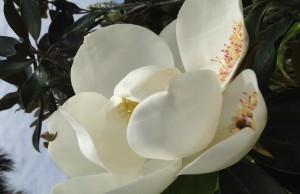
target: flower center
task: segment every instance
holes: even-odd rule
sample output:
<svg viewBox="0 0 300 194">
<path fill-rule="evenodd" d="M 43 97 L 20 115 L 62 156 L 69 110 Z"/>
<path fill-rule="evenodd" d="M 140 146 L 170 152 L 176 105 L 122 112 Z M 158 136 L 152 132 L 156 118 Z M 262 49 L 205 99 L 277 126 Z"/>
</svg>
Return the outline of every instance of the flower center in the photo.
<svg viewBox="0 0 300 194">
<path fill-rule="evenodd" d="M 229 44 L 224 44 L 225 48 L 220 51 L 224 53 L 224 55 L 222 56 L 218 56 L 214 59 L 212 59 L 212 61 L 216 61 L 220 63 L 222 65 L 219 71 L 219 78 L 221 82 L 224 82 L 229 75 L 236 62 L 237 62 L 240 56 L 242 51 L 243 41 L 243 28 L 242 30 L 243 25 L 241 21 L 239 22 L 235 22 L 233 26 L 233 33 L 230 37 L 229 40 Z"/>
<path fill-rule="evenodd" d="M 118 105 L 119 111 L 122 117 L 122 118 L 126 119 L 127 123 L 128 122 L 131 116 L 131 115 L 135 108 L 138 104 L 138 102 L 135 102 L 125 98 L 122 98 L 122 102 Z"/>
<path fill-rule="evenodd" d="M 258 97 L 256 92 L 252 92 L 250 93 L 244 92 L 243 94 L 245 95 L 243 99 L 240 99 L 241 104 L 240 105 L 237 111 L 237 117 L 233 117 L 232 119 L 235 123 L 232 128 L 228 129 L 231 131 L 229 132 L 233 132 L 233 129 L 242 129 L 246 127 L 249 127 L 253 129 L 254 130 L 256 129 L 254 120 L 253 115 L 253 113 L 255 109 L 257 106 L 258 101 Z"/>
</svg>

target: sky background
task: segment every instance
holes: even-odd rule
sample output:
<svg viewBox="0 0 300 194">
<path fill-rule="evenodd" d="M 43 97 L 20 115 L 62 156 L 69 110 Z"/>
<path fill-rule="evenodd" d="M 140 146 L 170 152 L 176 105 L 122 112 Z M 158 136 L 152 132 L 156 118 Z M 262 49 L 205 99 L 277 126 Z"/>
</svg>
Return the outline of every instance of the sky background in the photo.
<svg viewBox="0 0 300 194">
<path fill-rule="evenodd" d="M 21 190 L 28 194 L 49 194 L 52 186 L 62 181 L 66 178 L 55 166 L 49 157 L 46 149 L 41 146 L 41 154 L 34 150 L 31 141 L 34 128 L 29 128 L 29 126 L 34 119 L 31 114 L 26 114 L 22 111 L 16 111 L 19 106 L 15 106 L 7 111 L 0 111 L 0 151 L 2 150 L 10 155 L 15 160 L 15 170 L 7 175 L 9 184 L 17 190 Z M 10 29 L 3 14 L 3 0 L 0 0 L 0 36 L 7 36 L 16 37 L 15 33 Z M 0 99 L 9 92 L 16 91 L 16 87 L 0 80 Z M 96 2 L 100 2 L 100 0 L 75 0 L 71 2 L 76 3 L 79 7 L 86 8 L 87 6 Z M 47 30 L 50 22 L 43 20 L 42 33 L 43 35 Z M 43 126 L 43 131 L 47 129 L 46 122 Z"/>
</svg>

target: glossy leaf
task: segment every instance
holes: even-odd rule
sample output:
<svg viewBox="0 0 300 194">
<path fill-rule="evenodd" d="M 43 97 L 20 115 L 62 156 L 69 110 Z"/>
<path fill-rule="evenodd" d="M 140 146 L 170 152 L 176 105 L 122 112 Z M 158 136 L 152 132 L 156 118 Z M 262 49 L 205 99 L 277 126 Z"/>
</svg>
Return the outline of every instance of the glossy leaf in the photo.
<svg viewBox="0 0 300 194">
<path fill-rule="evenodd" d="M 300 42 L 299 42 L 294 46 L 291 58 L 292 65 L 295 72 L 298 77 L 300 78 L 300 54 L 299 56 L 300 50 Z"/>
<path fill-rule="evenodd" d="M 30 125 L 30 127 L 33 127 L 37 125 L 39 121 L 38 117 L 37 119 L 33 121 Z M 46 120 L 50 115 L 51 117 L 51 113 L 49 112 L 45 114 L 44 113 L 42 120 L 42 121 Z M 37 113 L 39 114 L 40 110 L 39 112 L 39 109 Z"/>
<path fill-rule="evenodd" d="M 292 193 L 297 194 L 300 190 L 300 186 L 299 182 L 300 178 L 300 174 L 291 174 L 274 170 L 263 165 L 260 165 L 260 167 L 270 175 L 281 185 L 286 189 Z"/>
<path fill-rule="evenodd" d="M 7 21 L 12 30 L 21 38 L 25 40 L 23 41 L 29 42 L 28 30 L 27 27 L 19 14 L 12 0 L 7 0 L 5 1 L 4 2 L 4 14 Z"/>
<path fill-rule="evenodd" d="M 20 87 L 21 99 L 23 105 L 26 111 L 28 109 L 31 103 L 39 97 L 50 88 L 49 87 L 48 75 L 47 73 L 42 66 L 39 66 L 39 67 L 29 79 Z"/>
<path fill-rule="evenodd" d="M 38 45 L 39 49 L 40 50 L 44 52 L 48 52 L 48 50 L 50 47 L 51 46 L 49 40 L 49 34 L 47 33 L 43 35 L 40 40 Z"/>
<path fill-rule="evenodd" d="M 290 28 L 284 37 L 277 51 L 277 63 L 276 61 L 277 68 L 279 68 L 284 75 L 288 78 L 290 77 L 286 74 L 286 73 L 284 69 L 284 55 L 286 48 L 284 47 L 287 42 L 292 38 L 296 36 L 296 35 L 300 33 L 300 22 L 297 22 Z"/>
<path fill-rule="evenodd" d="M 14 46 L 20 42 L 16 39 L 11 37 L 4 36 L 0 36 L 0 56 L 4 56 L 4 57 L 15 54 L 16 50 L 15 52 Z"/>
<path fill-rule="evenodd" d="M 39 113 L 36 125 L 32 138 L 32 142 L 34 147 L 38 152 L 40 151 L 39 148 L 40 138 L 41 134 L 42 124 L 44 116 L 44 104 L 43 99 L 44 98 L 40 97 L 39 104 Z"/>
<path fill-rule="evenodd" d="M 275 67 L 276 53 L 275 43 L 281 36 L 285 34 L 288 29 L 293 21 L 294 20 L 287 18 L 289 19 L 284 19 L 272 25 L 263 32 L 262 32 L 260 36 L 260 41 L 264 43 L 263 44 L 257 51 L 255 55 L 254 61 L 251 68 L 254 70 L 257 76 L 258 82 L 260 86 L 266 84 Z"/>
<path fill-rule="evenodd" d="M 84 31 L 88 28 L 91 27 L 91 26 L 100 15 L 102 15 L 102 13 L 98 12 L 100 13 L 91 13 L 84 16 L 80 18 L 73 24 L 68 28 L 67 32 L 76 31 Z"/>
<path fill-rule="evenodd" d="M 0 99 L 0 111 L 8 109 L 12 107 L 19 102 L 19 98 L 20 98 L 19 94 L 16 92 L 11 92 L 13 93 L 9 93 L 5 95 L 5 96 Z"/>
<path fill-rule="evenodd" d="M 16 52 L 15 54 L 8 56 L 7 55 L 7 60 L 9 61 L 18 62 L 22 62 L 28 60 L 27 57 L 31 55 L 30 50 L 30 46 L 29 48 L 28 44 L 24 43 L 19 43 L 15 45 L 14 48 Z"/>
<path fill-rule="evenodd" d="M 300 165 L 299 167 L 300 160 L 300 143 L 299 139 L 300 135 L 299 124 L 299 119 L 287 118 L 269 118 L 266 126 L 262 136 L 259 141 L 263 146 L 267 150 L 274 156 L 272 157 L 266 157 L 254 151 L 250 154 L 257 162 L 276 170 L 285 172 L 289 173 L 300 174 Z"/>
<path fill-rule="evenodd" d="M 56 15 L 49 27 L 49 32 L 48 37 L 49 35 L 49 40 L 50 44 L 54 44 L 55 43 L 60 39 L 61 39 L 68 28 L 74 23 L 74 19 L 72 14 L 71 13 L 66 11 L 63 11 Z"/>
<path fill-rule="evenodd" d="M 263 1 L 258 3 L 252 8 L 252 9 L 245 19 L 245 23 L 249 37 L 250 41 L 249 40 L 250 46 L 249 44 L 250 49 L 257 40 L 259 35 L 259 32 L 261 21 L 266 10 L 270 4 L 268 1 Z"/>
<path fill-rule="evenodd" d="M 41 28 L 41 18 L 40 13 L 38 7 L 37 1 L 35 0 L 21 0 L 20 10 L 21 14 L 21 15 L 27 26 L 27 28 L 32 37 L 36 40 L 38 39 L 40 34 Z"/>
<path fill-rule="evenodd" d="M 27 75 L 26 71 L 28 68 L 27 69 L 20 72 L 14 74 L 10 76 L 8 76 L 4 78 L 2 78 L 2 80 L 10 84 L 12 84 L 16 86 L 21 86 L 27 79 Z"/>
<path fill-rule="evenodd" d="M 300 96 L 300 89 L 296 89 L 292 90 L 288 90 L 279 94 L 274 95 L 266 100 L 268 112 L 268 115 L 269 119 L 278 119 L 282 118 L 299 119 L 300 121 L 300 100 L 299 102 Z"/>
<path fill-rule="evenodd" d="M 251 193 L 260 194 L 265 194 L 270 193 L 275 194 L 287 194 L 287 192 L 271 177 L 265 172 L 254 164 L 247 161 L 242 161 L 224 170 L 220 171 L 219 180 L 220 189 L 222 194 L 247 194 Z"/>
<path fill-rule="evenodd" d="M 21 62 L 13 62 L 5 60 L 1 60 L 3 61 L 0 61 L 0 78 L 3 78 L 14 74 L 19 72 L 23 70 L 33 63 L 34 60 L 28 60 Z"/>
<path fill-rule="evenodd" d="M 78 49 L 81 44 L 83 43 L 84 37 L 87 33 L 83 31 L 73 31 L 69 33 L 68 33 L 63 40 L 60 41 L 59 44 L 61 47 L 68 48 L 74 48 L 74 47 Z"/>
<path fill-rule="evenodd" d="M 75 4 L 71 2 L 69 2 L 65 0 L 57 0 L 52 3 L 59 9 L 63 11 L 67 11 L 73 13 L 79 13 L 79 12 L 81 9 Z"/>
<path fill-rule="evenodd" d="M 215 190 L 217 184 L 218 174 L 217 172 L 213 173 L 197 175 L 186 175 L 180 176 L 165 190 L 160 194 L 213 194 Z"/>
</svg>

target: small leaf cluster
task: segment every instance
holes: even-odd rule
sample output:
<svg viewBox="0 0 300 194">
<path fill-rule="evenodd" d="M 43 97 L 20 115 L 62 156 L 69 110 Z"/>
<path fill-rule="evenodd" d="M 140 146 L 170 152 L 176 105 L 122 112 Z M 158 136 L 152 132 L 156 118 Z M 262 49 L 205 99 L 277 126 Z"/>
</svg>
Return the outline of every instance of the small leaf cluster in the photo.
<svg viewBox="0 0 300 194">
<path fill-rule="evenodd" d="M 76 4 L 63 0 L 48 1 L 44 0 L 5 0 L 3 9 L 6 20 L 8 24 L 19 38 L 0 36 L 0 78 L 5 81 L 16 86 L 16 91 L 7 94 L 0 99 L 0 110 L 5 110 L 10 108 L 17 104 L 27 113 L 34 112 L 35 121 L 30 125 L 35 128 L 33 138 L 33 144 L 35 149 L 39 150 L 39 144 L 42 125 L 43 120 L 47 119 L 55 110 L 69 98 L 74 95 L 70 80 L 70 71 L 73 59 L 78 49 L 83 42 L 84 36 L 88 34 L 92 29 L 103 21 L 103 15 L 109 11 L 91 11 L 79 8 Z M 47 18 L 51 20 L 47 33 L 41 35 L 41 26 L 42 20 Z M 81 15 L 76 22 L 74 18 L 75 14 Z"/>
</svg>

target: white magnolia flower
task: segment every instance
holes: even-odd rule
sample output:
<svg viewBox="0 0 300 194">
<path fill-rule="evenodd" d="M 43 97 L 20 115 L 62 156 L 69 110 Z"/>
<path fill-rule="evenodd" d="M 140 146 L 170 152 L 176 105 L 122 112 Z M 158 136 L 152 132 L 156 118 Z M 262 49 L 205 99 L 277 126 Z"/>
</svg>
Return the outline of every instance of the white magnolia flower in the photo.
<svg viewBox="0 0 300 194">
<path fill-rule="evenodd" d="M 51 194 L 98 194 L 102 193 L 125 194 L 153 194 L 160 193 L 180 175 L 208 173 L 228 167 L 238 161 L 249 152 L 258 139 L 266 123 L 266 106 L 258 87 L 255 74 L 250 70 L 245 70 L 230 83 L 232 77 L 247 49 L 247 35 L 243 21 L 242 8 L 240 0 L 186 0 L 180 11 L 177 21 L 172 23 L 158 36 L 146 29 L 135 25 L 115 25 L 103 28 L 88 35 L 75 58 L 71 73 L 72 82 L 76 95 L 70 99 L 51 116 L 48 127 L 50 133 L 57 134 L 56 140 L 49 143 L 49 153 L 56 164 L 70 179 L 54 187 Z"/>
</svg>

